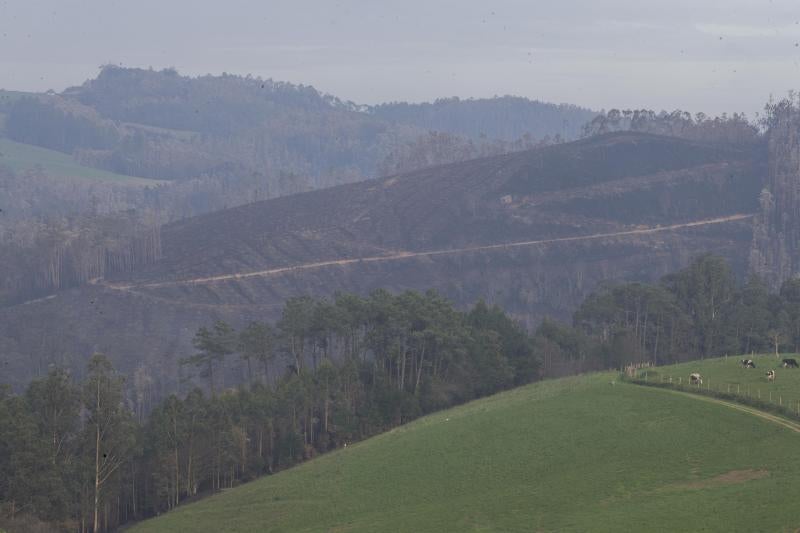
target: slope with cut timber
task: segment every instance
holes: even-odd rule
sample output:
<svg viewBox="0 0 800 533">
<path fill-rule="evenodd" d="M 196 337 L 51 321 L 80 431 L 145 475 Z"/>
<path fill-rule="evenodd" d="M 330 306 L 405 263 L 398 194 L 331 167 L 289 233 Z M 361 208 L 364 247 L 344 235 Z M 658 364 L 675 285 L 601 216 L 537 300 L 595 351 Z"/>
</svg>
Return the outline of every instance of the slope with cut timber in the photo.
<svg viewBox="0 0 800 533">
<path fill-rule="evenodd" d="M 302 294 L 330 295 L 339 290 L 363 293 L 381 287 L 393 290 L 435 288 L 462 305 L 482 297 L 505 308 L 531 326 L 545 314 L 565 317 L 600 282 L 611 280 L 653 280 L 686 264 L 692 256 L 709 251 L 726 256 L 743 272 L 752 231 L 750 217 L 756 210 L 765 161 L 760 148 L 738 148 L 643 134 L 617 133 L 539 149 L 425 169 L 417 172 L 260 202 L 170 224 L 162 229 L 163 258 L 154 265 L 43 301 L 1 311 L 0 348 L 18 383 L 31 378 L 33 365 L 24 363 L 29 354 L 43 366 L 53 358 L 77 365 L 92 349 L 110 353 L 126 372 L 145 365 L 166 385 L 176 379 L 178 358 L 192 352 L 190 339 L 197 327 L 219 317 L 239 325 L 250 319 L 273 319 L 285 298 Z M 23 320 L 29 327 L 15 329 Z"/>
</svg>

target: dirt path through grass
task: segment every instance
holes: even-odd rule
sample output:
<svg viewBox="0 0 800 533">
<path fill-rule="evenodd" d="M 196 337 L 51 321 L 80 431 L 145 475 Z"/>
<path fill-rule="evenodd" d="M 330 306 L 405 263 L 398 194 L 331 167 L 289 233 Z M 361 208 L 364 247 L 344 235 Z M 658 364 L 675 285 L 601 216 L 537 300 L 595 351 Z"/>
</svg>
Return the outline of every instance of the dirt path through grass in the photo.
<svg viewBox="0 0 800 533">
<path fill-rule="evenodd" d="M 668 393 L 690 397 L 697 400 L 721 405 L 744 412 L 768 421 L 782 426 L 796 433 L 800 433 L 800 424 L 778 416 L 747 406 L 733 402 L 726 401 L 693 393 L 657 387 L 647 387 Z"/>
</svg>

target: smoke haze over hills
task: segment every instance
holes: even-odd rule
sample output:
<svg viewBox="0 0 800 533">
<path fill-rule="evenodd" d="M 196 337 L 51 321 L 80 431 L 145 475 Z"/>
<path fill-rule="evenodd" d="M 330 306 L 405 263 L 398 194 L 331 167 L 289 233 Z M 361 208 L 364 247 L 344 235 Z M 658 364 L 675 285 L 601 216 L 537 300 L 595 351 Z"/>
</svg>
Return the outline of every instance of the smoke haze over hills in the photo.
<svg viewBox="0 0 800 533">
<path fill-rule="evenodd" d="M 771 94 L 783 94 L 800 75 L 800 15 L 793 0 L 758 2 L 743 0 L 683 0 L 659 2 L 572 0 L 557 3 L 509 0 L 488 4 L 474 0 L 429 2 L 413 0 L 389 7 L 364 0 L 282 2 L 179 0 L 166 3 L 149 0 L 133 3 L 100 0 L 20 2 L 0 1 L 0 87 L 42 91 L 52 88 L 58 91 L 95 75 L 98 65 L 108 63 L 132 66 L 176 67 L 186 74 L 233 72 L 300 82 L 360 103 L 373 104 L 390 101 L 428 101 L 443 96 L 480 97 L 509 94 L 600 109 L 622 106 L 673 109 L 677 108 L 714 113 L 742 111 L 752 115 Z"/>
</svg>

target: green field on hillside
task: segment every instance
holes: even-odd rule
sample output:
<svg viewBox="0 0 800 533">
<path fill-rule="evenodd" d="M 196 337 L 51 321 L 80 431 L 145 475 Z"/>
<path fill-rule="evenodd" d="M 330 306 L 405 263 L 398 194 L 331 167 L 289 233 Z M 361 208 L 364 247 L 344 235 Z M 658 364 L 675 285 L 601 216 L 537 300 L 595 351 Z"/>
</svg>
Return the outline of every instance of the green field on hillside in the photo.
<svg viewBox="0 0 800 533">
<path fill-rule="evenodd" d="M 417 531 L 793 531 L 800 526 L 800 508 L 792 503 L 800 500 L 800 462 L 793 460 L 800 443 L 800 434 L 758 417 L 688 395 L 618 382 L 616 374 L 599 374 L 534 384 L 432 415 L 382 435 L 323 456 L 299 466 L 222 493 L 135 526 L 133 532 L 345 531 L 350 532 Z"/>
<path fill-rule="evenodd" d="M 780 363 L 783 358 L 794 358 L 800 363 L 800 357 L 796 354 L 783 354 L 778 358 L 773 355 L 735 356 L 702 360 L 679 364 L 642 370 L 637 374 L 643 378 L 646 372 L 649 381 L 668 381 L 671 377 L 674 383 L 682 382 L 686 386 L 690 372 L 699 372 L 703 378 L 703 389 L 711 388 L 716 391 L 736 394 L 782 405 L 796 412 L 800 409 L 800 369 L 784 369 Z M 743 368 L 739 362 L 745 357 L 754 361 L 756 368 Z M 776 378 L 774 382 L 768 382 L 766 375 L 767 370 L 776 370 Z"/>
<path fill-rule="evenodd" d="M 0 137 L 0 165 L 9 167 L 16 172 L 21 172 L 39 167 L 48 175 L 53 177 L 76 178 L 82 178 L 96 180 L 107 180 L 134 185 L 159 185 L 161 181 L 122 175 L 95 168 L 83 166 L 76 163 L 70 155 L 60 152 L 27 144 L 15 142 L 7 138 Z"/>
</svg>

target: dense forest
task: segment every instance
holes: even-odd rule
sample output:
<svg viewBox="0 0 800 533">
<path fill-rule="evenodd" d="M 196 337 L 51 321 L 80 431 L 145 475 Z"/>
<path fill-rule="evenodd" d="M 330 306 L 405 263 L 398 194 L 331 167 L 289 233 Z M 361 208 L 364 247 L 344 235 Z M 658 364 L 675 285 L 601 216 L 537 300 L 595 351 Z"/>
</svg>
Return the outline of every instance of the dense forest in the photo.
<svg viewBox="0 0 800 533">
<path fill-rule="evenodd" d="M 649 363 L 661 365 L 695 359 L 733 354 L 789 351 L 800 352 L 800 280 L 795 278 L 785 282 L 778 293 L 771 293 L 761 279 L 753 277 L 740 284 L 724 259 L 706 254 L 696 259 L 685 269 L 662 278 L 658 284 L 628 283 L 607 286 L 589 296 L 574 314 L 572 326 L 545 321 L 536 332 L 536 352 L 542 359 L 544 373 L 549 373 L 552 365 L 565 361 L 582 361 L 580 369 L 619 368 L 631 363 Z"/>
<path fill-rule="evenodd" d="M 6 390 L 0 398 L 0 502 L 4 519 L 0 525 L 11 530 L 56 530 L 105 531 L 125 522 L 151 516 L 206 494 L 276 471 L 407 422 L 425 414 L 539 379 L 644 362 L 659 364 L 730 354 L 800 349 L 800 280 L 786 282 L 779 293 L 772 295 L 758 278 L 739 284 L 725 261 L 717 256 L 701 256 L 683 270 L 665 277 L 657 284 L 628 283 L 606 286 L 587 298 L 569 325 L 547 320 L 531 335 L 502 311 L 480 302 L 464 313 L 433 292 L 393 294 L 378 290 L 366 298 L 343 293 L 330 300 L 299 297 L 288 300 L 277 323 L 254 322 L 239 331 L 220 321 L 199 329 L 194 338 L 195 353 L 181 361 L 186 374 L 180 389 L 163 401 L 155 401 L 146 373 L 138 373 L 126 379 L 115 372 L 105 355 L 95 355 L 81 384 L 56 367 L 17 397 Z"/>
<path fill-rule="evenodd" d="M 128 381 L 114 371 L 105 355 L 94 355 L 83 382 L 77 383 L 64 371 L 54 368 L 46 378 L 31 383 L 25 393 L 16 397 L 0 389 L 0 526 L 12 531 L 107 531 L 124 522 L 158 514 L 201 495 L 283 469 L 311 457 L 402 424 L 421 415 L 538 379 L 539 367 L 529 335 L 500 310 L 481 303 L 462 313 L 433 292 L 393 294 L 378 290 L 366 299 L 344 293 L 331 301 L 302 298 L 289 299 L 277 324 L 252 323 L 238 333 L 222 321 L 200 329 L 195 337 L 196 354 L 182 361 L 188 371 L 195 369 L 202 386 L 151 405 L 146 376 L 134 375 Z M 242 378 L 238 384 L 223 384 L 225 367 L 239 367 Z"/>
</svg>

